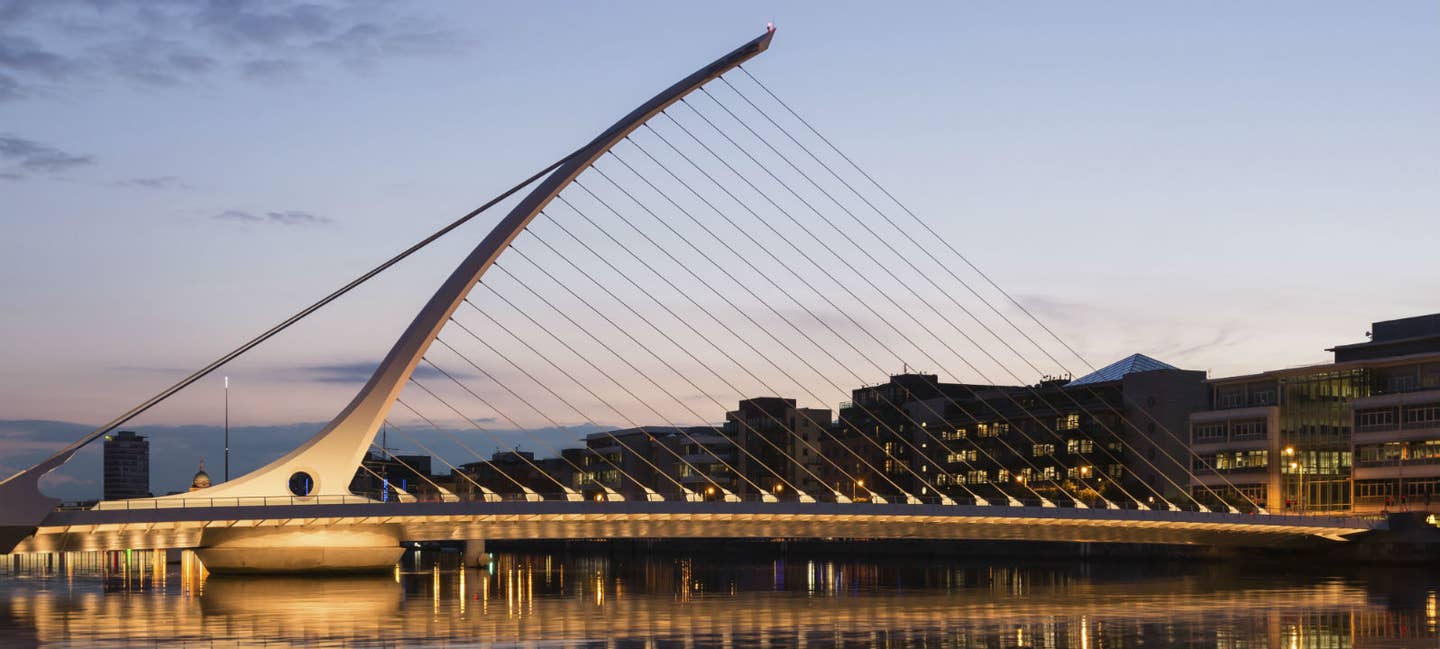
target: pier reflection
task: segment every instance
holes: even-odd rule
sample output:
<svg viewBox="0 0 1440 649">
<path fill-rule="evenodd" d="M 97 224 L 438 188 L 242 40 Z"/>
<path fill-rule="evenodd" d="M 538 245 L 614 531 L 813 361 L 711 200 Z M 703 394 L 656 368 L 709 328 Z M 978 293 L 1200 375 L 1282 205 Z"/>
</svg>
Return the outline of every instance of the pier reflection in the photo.
<svg viewBox="0 0 1440 649">
<path fill-rule="evenodd" d="M 392 575 L 323 578 L 209 576 L 190 559 L 166 565 L 150 557 L 132 558 L 146 566 L 84 565 L 52 566 L 0 575 L 0 631 L 7 643 L 23 646 L 114 646 L 166 644 L 301 646 L 500 645 L 531 641 L 545 646 L 828 647 L 1122 647 L 1127 646 L 1274 647 L 1436 646 L 1437 580 L 1414 569 L 1320 576 L 1260 575 L 1215 566 L 1029 565 L 1022 563 L 955 563 L 910 560 L 866 561 L 568 557 L 556 555 L 498 555 L 481 569 L 459 570 L 452 555 L 408 556 Z"/>
</svg>

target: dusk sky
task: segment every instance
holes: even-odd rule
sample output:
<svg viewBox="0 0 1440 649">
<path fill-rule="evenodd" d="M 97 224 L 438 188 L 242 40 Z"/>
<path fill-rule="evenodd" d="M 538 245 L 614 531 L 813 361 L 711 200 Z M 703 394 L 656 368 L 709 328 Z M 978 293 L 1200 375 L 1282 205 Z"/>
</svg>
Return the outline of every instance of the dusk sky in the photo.
<svg viewBox="0 0 1440 649">
<path fill-rule="evenodd" d="M 1362 341 L 1371 321 L 1440 312 L 1440 274 L 1434 272 L 1440 180 L 1440 6 L 1433 2 L 995 3 L 612 3 L 136 2 L 0 2 L 0 332 L 0 474 L 19 469 L 149 396 L 576 148 L 655 92 L 776 24 L 772 49 L 745 66 L 1097 367 L 1136 352 L 1218 376 L 1326 361 L 1332 344 Z M 216 463 L 213 434 L 222 417 L 221 375 L 231 376 L 231 423 L 254 433 L 245 464 L 271 456 L 338 412 L 451 268 L 504 213 L 497 208 L 132 424 L 163 447 L 187 449 L 175 462 L 191 473 L 199 455 Z M 796 372 L 796 384 L 757 363 L 759 377 L 805 405 L 834 407 L 848 389 L 908 366 L 954 379 L 1012 382 L 1005 366 L 1027 381 L 1085 368 L 1049 341 L 1063 367 L 1034 352 L 1038 373 L 1020 361 L 956 363 L 942 343 L 889 356 L 855 337 L 881 368 L 837 351 L 833 384 Z M 526 364 L 584 412 L 555 405 L 542 417 L 495 393 L 520 426 L 553 429 L 545 439 L 567 445 L 596 424 L 665 423 L 639 402 L 617 414 L 528 358 Z M 698 378 L 658 410 L 677 424 L 718 420 L 739 395 L 716 381 Z M 599 264 L 548 221 L 533 229 L 583 270 L 552 266 L 575 287 Z M 602 323 L 518 257 L 501 262 L 597 329 Z M 473 359 L 528 398 L 551 398 L 475 345 Z M 490 395 L 489 383 L 464 361 L 442 355 L 434 358 Z M 473 311 L 465 319 L 519 358 L 524 351 Z M 875 316 L 840 298 L 843 310 L 883 335 L 879 288 Z M 511 435 L 508 419 L 474 406 L 469 415 Z M 812 252 L 859 258 L 831 236 Z M 741 392 L 758 397 L 761 383 L 731 370 Z M 747 97 L 765 97 L 744 75 L 728 75 Z M 958 330 L 934 329 L 961 352 L 969 348 Z M 518 249 L 538 259 L 549 252 L 525 236 Z M 498 274 L 493 284 L 518 300 L 524 291 Z M 500 312 L 503 303 L 478 288 L 473 299 Z M 961 314 L 945 314 L 954 326 L 981 332 Z M 674 116 L 696 129 L 705 123 L 679 108 Z M 664 298 L 701 324 L 693 304 Z M 695 287 L 704 310 L 725 306 Z M 498 444 L 479 436 L 468 443 L 487 453 Z M 626 144 L 616 152 L 632 163 L 643 155 Z M 601 397 L 625 398 L 595 379 Z M 721 85 L 716 97 L 744 106 Z M 824 224 L 796 210 L 806 228 Z"/>
</svg>

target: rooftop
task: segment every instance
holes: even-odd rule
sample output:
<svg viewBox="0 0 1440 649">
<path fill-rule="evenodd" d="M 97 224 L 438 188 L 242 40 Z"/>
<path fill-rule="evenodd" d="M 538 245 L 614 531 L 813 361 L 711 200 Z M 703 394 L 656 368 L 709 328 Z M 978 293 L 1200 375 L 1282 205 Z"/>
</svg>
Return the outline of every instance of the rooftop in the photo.
<svg viewBox="0 0 1440 649">
<path fill-rule="evenodd" d="M 1140 372 L 1163 370 L 1177 370 L 1178 368 L 1150 357 L 1137 353 L 1122 359 L 1079 378 L 1067 383 L 1065 387 L 1071 387 L 1102 383 L 1118 380 L 1129 374 Z"/>
</svg>

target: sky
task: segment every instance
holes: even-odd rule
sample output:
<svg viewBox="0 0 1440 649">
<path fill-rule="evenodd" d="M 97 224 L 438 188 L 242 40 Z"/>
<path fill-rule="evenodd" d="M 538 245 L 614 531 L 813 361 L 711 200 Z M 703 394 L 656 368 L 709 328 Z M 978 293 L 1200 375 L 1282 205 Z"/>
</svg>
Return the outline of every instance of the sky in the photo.
<svg viewBox="0 0 1440 649">
<path fill-rule="evenodd" d="M 647 97 L 775 24 L 773 48 L 745 67 L 1096 367 L 1135 352 L 1220 376 L 1327 361 L 1326 346 L 1361 341 L 1371 321 L 1438 312 L 1433 225 L 1440 203 L 1440 7 L 1431 2 L 1005 3 L 630 3 L 116 2 L 0 2 L 0 382 L 0 474 L 20 468 L 116 415 L 581 145 Z M 646 201 L 678 229 L 644 226 L 657 249 L 604 205 L 642 223 L 649 214 L 593 172 L 564 194 L 580 212 L 554 205 L 515 246 L 556 278 L 508 251 L 486 284 L 535 315 L 538 324 L 479 288 L 462 320 L 480 336 L 446 329 L 460 353 L 431 355 L 458 380 L 421 372 L 442 399 L 407 391 L 405 398 L 440 425 L 419 442 L 457 438 L 477 450 L 570 445 L 597 426 L 718 421 L 739 396 L 781 393 L 809 406 L 834 406 L 851 389 L 910 367 L 953 380 L 1025 381 L 1087 369 L 915 225 L 884 233 L 893 251 L 847 220 L 867 207 L 814 165 L 815 188 L 775 159 L 751 166 L 737 148 L 723 157 L 760 180 L 761 190 L 727 179 L 738 199 L 709 192 L 734 229 L 698 200 L 680 201 L 702 221 L 692 224 L 656 194 Z M 157 491 L 173 489 L 203 456 L 214 466 L 228 374 L 230 423 L 254 439 L 236 465 L 252 466 L 300 441 L 343 407 L 429 294 L 504 212 L 496 209 L 132 423 L 176 459 Z M 707 97 L 696 97 L 597 165 L 625 186 L 649 190 L 617 160 L 633 163 L 672 197 L 706 179 L 664 148 L 729 117 Z M 747 76 L 730 74 L 735 88 L 706 86 L 762 134 L 725 126 L 749 152 L 771 145 L 806 159 L 743 102 L 785 115 Z M 95 489 L 94 470 L 66 468 L 50 484 L 68 495 Z M 817 141 L 800 138 L 900 220 L 906 218 Z M 965 279 L 1045 347 L 1041 352 L 957 282 Z M 609 270 L 606 260 L 639 278 L 650 261 L 661 271 L 638 288 Z M 639 309 L 610 304 L 593 277 Z M 739 250 L 733 256 L 701 226 L 712 226 Z M 583 301 L 590 298 L 618 323 L 613 329 Z M 577 346 L 571 356 L 541 325 Z M 408 413 L 394 423 L 427 428 Z"/>
</svg>

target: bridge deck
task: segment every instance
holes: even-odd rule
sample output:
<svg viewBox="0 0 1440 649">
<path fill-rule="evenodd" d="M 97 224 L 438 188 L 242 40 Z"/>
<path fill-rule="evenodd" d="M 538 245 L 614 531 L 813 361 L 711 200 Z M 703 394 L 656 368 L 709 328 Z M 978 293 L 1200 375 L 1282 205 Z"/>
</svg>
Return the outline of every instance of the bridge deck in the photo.
<svg viewBox="0 0 1440 649">
<path fill-rule="evenodd" d="M 13 551 L 40 552 L 199 547 L 202 532 L 210 528 L 287 527 L 319 531 L 347 526 L 394 526 L 406 541 L 485 539 L 640 538 L 891 538 L 1195 544 L 1222 546 L 1281 546 L 1319 539 L 1342 540 L 1349 535 L 1384 528 L 1385 522 L 1361 519 L 1164 511 L 938 505 L 800 503 L 550 502 L 431 502 L 170 508 L 166 509 L 57 511 L 48 515 L 36 532 Z"/>
</svg>

